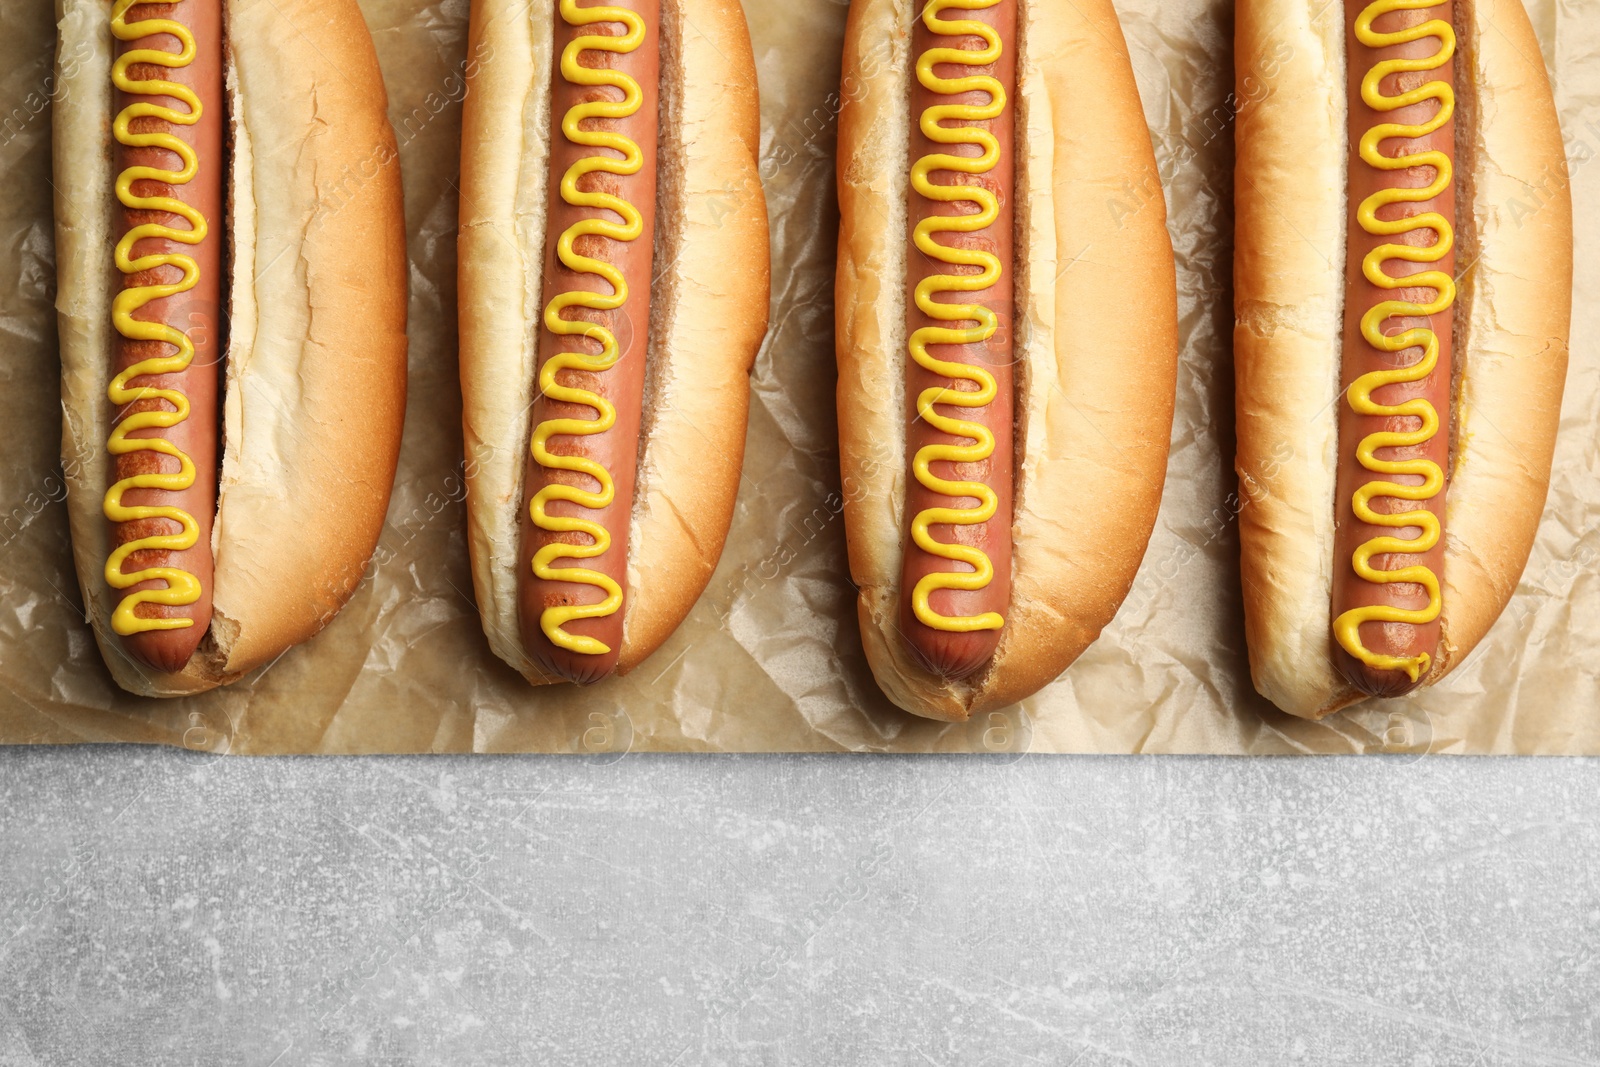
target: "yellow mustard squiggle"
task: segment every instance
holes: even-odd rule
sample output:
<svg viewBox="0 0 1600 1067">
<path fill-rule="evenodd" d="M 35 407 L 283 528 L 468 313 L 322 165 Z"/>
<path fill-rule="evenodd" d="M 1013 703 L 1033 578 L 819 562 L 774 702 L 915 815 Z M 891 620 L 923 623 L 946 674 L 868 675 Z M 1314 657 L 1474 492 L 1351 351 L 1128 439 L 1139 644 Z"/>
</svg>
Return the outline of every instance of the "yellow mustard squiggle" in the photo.
<svg viewBox="0 0 1600 1067">
<path fill-rule="evenodd" d="M 169 19 L 147 19 L 128 24 L 125 13 L 142 0 L 116 0 L 111 15 L 111 33 L 124 42 L 166 33 L 178 39 L 182 48 L 176 53 L 155 49 L 131 49 L 116 59 L 112 71 L 114 86 L 131 95 L 172 97 L 185 104 L 187 113 L 147 101 L 132 102 L 116 116 L 112 129 L 118 143 L 131 147 L 156 147 L 177 154 L 183 167 L 176 171 L 144 166 L 127 167 L 115 181 L 119 202 L 128 209 L 160 211 L 179 216 L 189 224 L 186 230 L 150 222 L 130 228 L 115 245 L 115 265 L 124 275 L 175 265 L 184 273 L 181 282 L 130 287 L 116 294 L 112 309 L 114 328 L 129 340 L 166 342 L 177 349 L 172 355 L 142 360 L 113 377 L 107 396 L 118 407 L 155 398 L 172 407 L 128 415 L 111 430 L 107 449 L 115 456 L 148 450 L 178 459 L 181 468 L 175 473 L 146 473 L 119 480 L 106 491 L 103 512 L 114 523 L 160 518 L 180 524 L 181 533 L 144 536 L 114 549 L 104 566 L 107 583 L 119 590 L 154 579 L 166 585 L 125 595 L 112 614 L 112 628 L 120 635 L 192 627 L 192 618 L 139 618 L 134 611 L 141 602 L 181 607 L 197 602 L 203 593 L 198 576 L 176 567 L 152 567 L 124 574 L 123 564 L 132 553 L 144 550 L 184 551 L 197 544 L 200 529 L 192 514 L 173 506 L 126 506 L 121 499 L 129 489 L 185 490 L 194 485 L 196 470 L 192 459 L 164 437 L 130 437 L 133 432 L 149 428 L 168 429 L 185 421 L 191 409 L 186 395 L 175 390 L 129 386 L 135 377 L 179 373 L 190 365 L 195 351 L 189 336 L 167 324 L 133 319 L 133 313 L 152 301 L 191 290 L 200 278 L 195 259 L 180 252 L 132 256 L 136 242 L 154 237 L 196 246 L 207 236 L 207 221 L 194 207 L 167 196 L 143 197 L 133 193 L 132 184 L 143 179 L 174 185 L 188 184 L 199 171 L 195 150 L 170 132 L 132 133 L 130 123 L 134 118 L 151 117 L 182 126 L 196 125 L 202 114 L 201 100 L 189 87 L 164 80 L 133 80 L 128 73 L 130 65 L 142 63 L 177 69 L 192 64 L 196 53 L 195 39 L 185 26 Z"/>
<path fill-rule="evenodd" d="M 937 169 L 977 175 L 994 170 L 1000 159 L 999 143 L 991 132 L 974 127 L 946 128 L 942 120 L 969 122 L 999 119 L 1006 106 L 1006 91 L 998 80 L 986 74 L 944 79 L 934 73 L 935 64 L 990 65 L 1000 60 L 1002 44 L 996 29 L 977 20 L 948 21 L 940 16 L 948 8 L 975 10 L 996 6 L 1001 0 L 929 0 L 922 19 L 929 31 L 942 36 L 980 36 L 986 45 L 982 49 L 930 48 L 917 59 L 918 82 L 933 94 L 948 95 L 978 91 L 989 94 L 988 104 L 936 104 L 923 110 L 919 127 L 929 140 L 942 145 L 973 144 L 983 149 L 979 157 L 934 152 L 917 160 L 911 169 L 912 189 L 927 199 L 946 202 L 969 201 L 981 208 L 977 213 L 924 218 L 914 229 L 915 246 L 931 259 L 947 264 L 979 267 L 980 274 L 934 274 L 920 280 L 915 289 L 915 304 L 925 314 L 944 323 L 975 322 L 976 326 L 923 326 L 912 333 L 907 348 L 918 365 L 939 376 L 976 383 L 976 391 L 936 385 L 920 392 L 917 403 L 919 416 L 941 432 L 971 440 L 972 444 L 929 444 L 918 450 L 912 467 L 921 486 L 948 497 L 977 499 L 977 507 L 922 509 L 912 520 L 912 540 L 922 550 L 940 558 L 970 565 L 971 572 L 940 571 L 921 578 L 912 594 L 914 616 L 925 625 L 945 632 L 969 632 L 1000 629 L 1005 621 L 996 611 L 974 616 L 942 616 L 930 606 L 930 593 L 940 589 L 979 590 L 989 586 L 995 571 L 988 555 L 975 547 L 940 542 L 931 535 L 932 524 L 975 525 L 991 521 L 999 507 L 995 490 L 981 482 L 944 480 L 931 472 L 933 462 L 967 463 L 989 459 L 995 448 L 994 434 L 981 424 L 940 414 L 935 405 L 980 409 L 995 400 L 996 378 L 981 367 L 936 359 L 928 350 L 930 344 L 977 344 L 987 342 L 999 328 L 996 313 L 982 305 L 938 302 L 933 297 L 938 292 L 978 292 L 998 283 L 1002 267 L 998 257 L 989 251 L 952 249 L 934 239 L 941 232 L 973 233 L 994 224 L 1000 215 L 996 194 L 980 186 L 933 184 L 929 175 Z"/>
<path fill-rule="evenodd" d="M 1440 466 L 1429 459 L 1383 460 L 1376 456 L 1378 449 L 1414 447 L 1431 440 L 1440 430 L 1440 416 L 1429 400 L 1419 397 L 1395 406 L 1375 403 L 1372 393 L 1385 385 L 1423 381 L 1436 369 L 1440 351 L 1439 337 L 1432 329 L 1414 328 L 1386 337 L 1382 327 L 1389 318 L 1434 316 L 1453 306 L 1457 290 L 1449 274 L 1435 269 L 1396 279 L 1382 269 L 1390 258 L 1420 263 L 1439 263 L 1453 248 L 1454 232 L 1448 220 L 1435 211 L 1388 223 L 1377 218 L 1378 209 L 1396 203 L 1423 203 L 1442 195 L 1454 182 L 1452 163 L 1446 154 L 1436 150 L 1389 158 L 1379 153 L 1380 142 L 1392 138 L 1413 139 L 1431 135 L 1451 121 L 1456 106 L 1453 86 L 1439 79 L 1395 96 L 1383 96 L 1379 85 L 1387 75 L 1440 70 L 1454 56 L 1456 40 L 1452 25 L 1439 18 L 1393 34 L 1373 31 L 1374 20 L 1387 12 L 1435 7 L 1440 0 L 1374 0 L 1358 17 L 1355 28 L 1359 41 L 1378 49 L 1436 36 L 1442 47 L 1426 59 L 1388 59 L 1378 62 L 1362 80 L 1362 97 L 1368 106 L 1383 113 L 1434 99 L 1440 107 L 1425 125 L 1382 123 L 1365 132 L 1360 143 L 1360 157 L 1371 166 L 1388 171 L 1431 166 L 1436 179 L 1425 188 L 1381 190 L 1358 206 L 1358 221 L 1368 234 L 1391 238 L 1422 229 L 1433 229 L 1438 239 L 1428 248 L 1387 242 L 1365 256 L 1362 271 L 1370 283 L 1387 290 L 1415 287 L 1435 289 L 1437 298 L 1427 304 L 1385 299 L 1363 315 L 1361 329 L 1366 342 L 1388 354 L 1421 346 L 1423 358 L 1408 367 L 1366 373 L 1353 382 L 1347 394 L 1351 408 L 1364 416 L 1417 418 L 1421 427 L 1409 432 L 1376 432 L 1363 438 L 1356 449 L 1360 464 L 1375 475 L 1421 475 L 1423 485 L 1408 485 L 1389 480 L 1371 480 L 1355 491 L 1354 514 L 1364 523 L 1396 529 L 1416 526 L 1423 532 L 1415 540 L 1381 535 L 1361 545 L 1353 555 L 1353 566 L 1360 578 L 1378 584 L 1411 583 L 1424 586 L 1430 600 L 1426 609 L 1410 610 L 1383 605 L 1352 608 L 1334 620 L 1335 637 L 1349 654 L 1377 670 L 1404 670 L 1413 682 L 1430 667 L 1430 656 L 1400 657 L 1374 653 L 1362 644 L 1358 627 L 1368 621 L 1425 625 L 1438 618 L 1442 607 L 1439 577 L 1421 564 L 1381 571 L 1371 565 L 1372 556 L 1392 553 L 1423 554 L 1436 547 L 1442 533 L 1438 517 L 1425 508 L 1394 514 L 1380 514 L 1370 507 L 1375 496 L 1418 502 L 1430 500 L 1443 490 L 1446 479 Z"/>
<path fill-rule="evenodd" d="M 640 238 L 644 220 L 635 206 L 614 195 L 579 190 L 578 181 L 594 171 L 627 177 L 640 172 L 643 152 L 635 142 L 619 133 L 581 129 L 580 124 L 590 118 L 621 119 L 637 113 L 644 97 L 638 82 L 622 72 L 581 66 L 578 55 L 586 49 L 629 54 L 642 44 L 646 30 L 643 18 L 629 9 L 599 6 L 580 9 L 575 0 L 561 0 L 560 15 L 571 26 L 622 22 L 628 31 L 622 36 L 584 35 L 574 38 L 562 51 L 560 70 L 565 81 L 582 86 L 610 86 L 622 90 L 622 101 L 598 100 L 575 104 L 562 118 L 562 132 L 570 142 L 586 147 L 611 149 L 621 154 L 621 159 L 598 153 L 578 160 L 565 173 L 560 184 L 561 197 L 568 205 L 614 212 L 624 221 L 620 224 L 596 216 L 582 219 L 567 228 L 558 239 L 559 260 L 573 272 L 597 275 L 609 284 L 613 294 L 577 290 L 555 296 L 545 308 L 544 325 L 558 336 L 580 336 L 601 344 L 600 353 L 562 352 L 552 355 L 540 369 L 539 386 L 553 400 L 594 408 L 597 419 L 558 418 L 540 422 L 533 435 L 531 451 L 541 467 L 584 474 L 599 483 L 598 493 L 555 482 L 542 488 L 529 503 L 532 520 L 541 531 L 585 533 L 591 540 L 590 545 L 546 544 L 535 553 L 531 567 L 539 579 L 595 586 L 607 594 L 599 604 L 547 607 L 540 615 L 540 629 L 555 646 L 575 653 L 603 655 L 611 649 L 599 639 L 567 632 L 564 627 L 573 620 L 611 616 L 622 606 L 622 588 L 609 576 L 588 568 L 551 566 L 557 558 L 591 559 L 606 553 L 612 542 L 606 527 L 591 520 L 548 515 L 549 501 L 567 501 L 592 510 L 610 506 L 616 490 L 610 472 L 590 458 L 551 454 L 547 443 L 557 435 L 587 436 L 607 432 L 617 420 L 614 406 L 593 391 L 561 385 L 556 376 L 567 368 L 595 373 L 611 369 L 621 357 L 618 342 L 611 331 L 600 325 L 563 318 L 561 312 L 570 307 L 615 311 L 629 298 L 626 280 L 614 265 L 575 253 L 574 241 L 591 234 L 623 242 Z"/>
</svg>

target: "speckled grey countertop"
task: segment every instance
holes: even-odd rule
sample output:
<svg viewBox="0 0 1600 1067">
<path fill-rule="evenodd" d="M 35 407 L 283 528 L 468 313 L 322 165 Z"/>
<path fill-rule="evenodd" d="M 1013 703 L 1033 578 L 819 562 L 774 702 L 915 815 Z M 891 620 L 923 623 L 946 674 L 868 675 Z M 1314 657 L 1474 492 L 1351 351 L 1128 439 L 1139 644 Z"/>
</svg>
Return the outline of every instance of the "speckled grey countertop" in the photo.
<svg viewBox="0 0 1600 1067">
<path fill-rule="evenodd" d="M 240 759 L 121 747 L 0 750 L 0 1064 L 590 1064 L 1519 1065 L 1600 1063 L 1599 762 L 1555 760 L 759 757 Z"/>
</svg>

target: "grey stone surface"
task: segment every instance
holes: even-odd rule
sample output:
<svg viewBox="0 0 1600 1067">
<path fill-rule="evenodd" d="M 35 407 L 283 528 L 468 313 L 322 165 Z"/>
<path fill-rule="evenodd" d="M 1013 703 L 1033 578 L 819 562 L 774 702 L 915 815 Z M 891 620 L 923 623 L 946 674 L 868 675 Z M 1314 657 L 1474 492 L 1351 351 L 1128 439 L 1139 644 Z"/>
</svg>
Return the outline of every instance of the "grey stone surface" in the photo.
<svg viewBox="0 0 1600 1067">
<path fill-rule="evenodd" d="M 1099 1065 L 1304 1064 L 1505 1065 L 1598 1063 L 1600 762 L 1542 760 L 747 757 L 244 759 L 111 747 L 0 750 L 0 1064 L 1004 1064 Z"/>
</svg>

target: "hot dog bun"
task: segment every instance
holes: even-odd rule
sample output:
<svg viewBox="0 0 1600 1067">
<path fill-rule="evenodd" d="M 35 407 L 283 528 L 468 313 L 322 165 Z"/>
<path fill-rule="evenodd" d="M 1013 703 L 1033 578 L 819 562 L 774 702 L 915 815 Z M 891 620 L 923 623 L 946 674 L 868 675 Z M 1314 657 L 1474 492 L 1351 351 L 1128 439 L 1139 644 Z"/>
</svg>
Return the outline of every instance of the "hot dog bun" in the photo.
<svg viewBox="0 0 1600 1067">
<path fill-rule="evenodd" d="M 749 401 L 748 373 L 767 326 L 769 267 L 766 209 L 758 172 L 759 120 L 754 60 L 738 0 L 664 0 L 653 296 L 637 484 L 633 495 L 622 643 L 616 671 L 623 674 L 652 653 L 687 615 L 715 569 L 730 525 L 742 462 Z M 474 0 L 471 13 L 459 239 L 459 304 L 469 548 L 481 619 L 492 650 L 536 684 L 553 681 L 528 658 L 519 639 L 517 556 L 542 304 L 540 280 L 545 244 L 554 1 Z"/>
<path fill-rule="evenodd" d="M 1345 44 L 1342 6 L 1304 0 L 1241 0 L 1237 10 L 1236 66 L 1241 100 L 1236 171 L 1235 347 L 1244 606 L 1251 667 L 1256 688 L 1287 713 L 1320 719 L 1362 697 L 1335 672 L 1330 630 L 1346 210 Z M 1445 536 L 1440 642 L 1425 682 L 1438 682 L 1469 654 L 1509 601 L 1529 556 L 1545 501 L 1566 369 L 1572 269 L 1572 230 L 1564 148 L 1538 42 L 1519 0 L 1457 0 L 1457 133 L 1459 294 L 1454 314 L 1456 374 Z"/>
<path fill-rule="evenodd" d="M 334 616 L 359 583 L 382 528 L 397 460 L 405 394 L 406 254 L 395 144 L 373 44 L 354 0 L 225 1 L 227 102 L 232 148 L 227 219 L 230 298 L 219 498 L 214 535 L 214 614 L 210 633 L 183 671 L 163 674 L 133 663 L 109 628 L 115 599 L 102 574 L 111 545 L 101 505 L 108 481 L 111 413 L 107 398 L 114 338 L 110 312 L 113 214 L 111 39 L 104 0 L 57 0 L 59 54 L 54 114 L 58 313 L 62 367 L 63 453 L 74 554 L 89 621 L 116 683 L 136 695 L 171 696 L 199 692 L 233 680 L 313 635 Z"/>
<path fill-rule="evenodd" d="M 934 675 L 913 662 L 898 634 L 906 484 L 906 246 L 912 19 L 920 7 L 905 0 L 854 0 L 846 33 L 838 169 L 841 216 L 836 304 L 840 445 L 851 575 L 859 590 L 858 614 L 865 649 L 880 688 L 899 706 L 922 716 L 955 722 L 1024 699 L 1058 676 L 1108 624 L 1131 586 L 1155 521 L 1165 475 L 1175 391 L 1177 319 L 1174 263 L 1153 151 L 1119 24 L 1109 0 L 1027 0 L 1018 10 L 1016 174 L 1016 406 L 1013 594 L 996 653 L 977 673 L 956 681 Z M 1125 184 L 1156 192 L 1125 215 L 1115 209 Z"/>
</svg>

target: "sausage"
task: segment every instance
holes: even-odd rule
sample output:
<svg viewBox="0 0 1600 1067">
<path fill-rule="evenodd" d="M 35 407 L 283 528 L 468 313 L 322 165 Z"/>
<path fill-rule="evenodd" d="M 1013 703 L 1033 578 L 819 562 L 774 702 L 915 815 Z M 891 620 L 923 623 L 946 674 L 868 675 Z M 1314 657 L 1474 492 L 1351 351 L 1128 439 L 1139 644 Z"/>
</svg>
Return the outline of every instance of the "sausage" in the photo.
<svg viewBox="0 0 1600 1067">
<path fill-rule="evenodd" d="M 1411 0 L 1346 0 L 1350 102 L 1349 227 L 1339 443 L 1332 606 L 1336 661 L 1342 675 L 1365 694 L 1391 697 L 1409 691 L 1425 679 L 1438 647 L 1445 502 L 1450 438 L 1455 251 L 1453 4 Z M 1374 153 L 1397 162 L 1384 169 L 1369 162 Z M 1382 338 L 1390 353 L 1371 343 Z M 1384 122 L 1406 127 L 1383 131 Z M 1369 555 L 1367 576 L 1358 571 Z M 1363 223 L 1362 204 L 1372 209 Z"/>
<path fill-rule="evenodd" d="M 115 376 L 107 392 L 113 409 L 111 482 L 104 502 L 113 546 L 105 575 L 119 601 L 112 624 L 128 654 L 160 672 L 182 671 L 209 628 L 212 611 L 212 527 L 216 508 L 219 368 L 223 355 L 222 318 L 224 221 L 222 131 L 224 120 L 221 12 L 218 0 L 136 4 L 118 0 L 111 12 L 116 42 L 114 156 L 121 216 L 116 275 L 122 284 L 113 305 Z"/>
<path fill-rule="evenodd" d="M 560 0 L 552 86 L 549 188 L 543 294 L 545 309 L 537 356 L 539 387 L 532 413 L 533 434 L 526 461 L 519 561 L 518 616 L 523 648 L 541 669 L 581 684 L 597 681 L 615 669 L 622 638 L 629 530 L 639 448 L 651 298 L 659 87 L 659 0 L 626 0 L 602 6 Z"/>
<path fill-rule="evenodd" d="M 998 644 L 1011 592 L 1013 475 L 1014 103 L 1017 34 L 1015 0 L 930 0 L 913 29 L 911 188 L 908 198 L 906 414 L 908 466 L 900 623 L 911 656 L 930 671 L 954 680 L 972 674 L 991 658 Z M 935 126 L 950 131 L 935 141 L 927 132 Z M 959 58 L 933 50 L 961 49 Z"/>
</svg>

